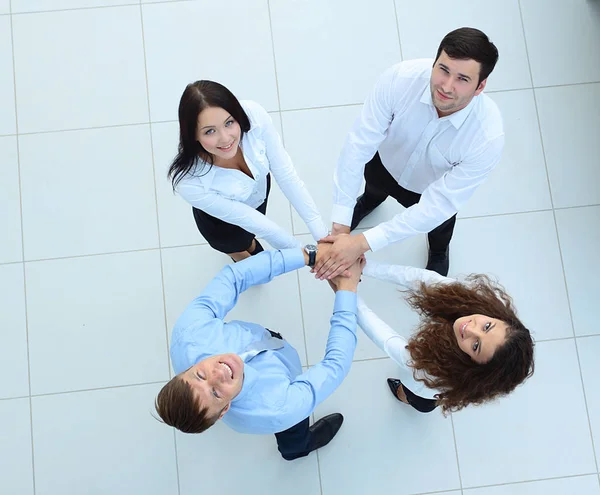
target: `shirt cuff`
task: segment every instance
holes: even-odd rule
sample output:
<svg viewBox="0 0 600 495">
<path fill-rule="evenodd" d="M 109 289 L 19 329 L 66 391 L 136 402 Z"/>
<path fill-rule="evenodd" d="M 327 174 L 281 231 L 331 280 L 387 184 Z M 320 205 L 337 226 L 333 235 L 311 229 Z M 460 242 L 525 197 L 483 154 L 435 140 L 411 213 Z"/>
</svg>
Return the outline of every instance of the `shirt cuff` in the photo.
<svg viewBox="0 0 600 495">
<path fill-rule="evenodd" d="M 354 291 L 338 290 L 336 294 L 333 313 L 342 312 L 347 311 L 357 315 L 357 295 Z"/>
<path fill-rule="evenodd" d="M 367 241 L 372 252 L 374 252 L 381 249 L 389 244 L 383 228 L 381 226 L 377 226 L 363 233 Z"/>
<path fill-rule="evenodd" d="M 341 205 L 335 204 L 332 209 L 332 213 L 331 218 L 332 218 L 332 222 L 348 226 L 352 225 L 351 224 L 354 208 L 349 208 L 345 206 Z"/>
<path fill-rule="evenodd" d="M 306 266 L 303 249 L 301 248 L 291 248 L 287 249 L 281 249 L 280 251 L 283 257 L 284 265 L 284 269 L 283 273 L 287 273 L 298 269 Z"/>
<path fill-rule="evenodd" d="M 372 278 L 376 278 L 377 274 L 377 271 L 378 263 L 374 261 L 367 260 L 367 262 L 363 270 L 364 275 Z"/>
<path fill-rule="evenodd" d="M 325 237 L 329 236 L 329 231 L 321 219 L 319 219 L 306 224 L 313 237 L 317 242 Z"/>
</svg>

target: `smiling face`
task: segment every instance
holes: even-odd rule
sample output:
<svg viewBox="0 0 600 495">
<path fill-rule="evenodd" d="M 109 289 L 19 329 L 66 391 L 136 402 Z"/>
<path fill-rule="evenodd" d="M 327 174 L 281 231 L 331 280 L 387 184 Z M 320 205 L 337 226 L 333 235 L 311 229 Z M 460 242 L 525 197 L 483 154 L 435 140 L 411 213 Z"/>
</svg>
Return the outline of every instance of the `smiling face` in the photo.
<svg viewBox="0 0 600 495">
<path fill-rule="evenodd" d="M 208 107 L 201 111 L 198 117 L 197 133 L 196 138 L 205 150 L 211 154 L 217 159 L 224 160 L 228 160 L 234 158 L 237 153 L 241 137 L 241 128 L 238 122 L 225 110 L 219 107 Z"/>
<path fill-rule="evenodd" d="M 443 50 L 433 66 L 430 84 L 430 88 L 432 99 L 440 117 L 448 116 L 466 107 L 472 99 L 483 91 L 487 80 L 478 83 L 480 74 L 481 64 L 473 59 L 462 60 L 450 58 Z"/>
<path fill-rule="evenodd" d="M 507 323 L 484 315 L 474 314 L 457 319 L 453 325 L 454 334 L 457 342 L 461 350 L 467 354 L 476 362 L 482 364 L 488 362 L 493 356 L 497 349 L 505 343 L 508 329 Z"/>
<path fill-rule="evenodd" d="M 224 354 L 222 355 L 212 356 L 201 361 L 184 372 L 182 377 L 192 388 L 202 407 L 208 407 L 208 415 L 212 417 L 218 416 L 219 420 L 229 409 L 231 401 L 240 393 L 243 383 L 244 371 L 244 363 L 237 354 Z"/>
</svg>

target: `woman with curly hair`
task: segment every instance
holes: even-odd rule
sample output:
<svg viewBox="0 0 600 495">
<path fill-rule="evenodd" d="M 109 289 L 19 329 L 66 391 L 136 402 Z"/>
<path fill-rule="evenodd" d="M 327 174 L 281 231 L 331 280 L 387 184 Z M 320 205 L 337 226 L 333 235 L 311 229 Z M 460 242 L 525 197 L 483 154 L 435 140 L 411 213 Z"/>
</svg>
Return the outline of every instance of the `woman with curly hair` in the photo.
<svg viewBox="0 0 600 495">
<path fill-rule="evenodd" d="M 518 318 L 511 299 L 502 287 L 484 275 L 472 275 L 461 281 L 448 278 L 431 271 L 405 266 L 380 264 L 369 260 L 364 270 L 364 275 L 395 283 L 405 288 L 408 304 L 422 316 L 417 331 L 408 342 L 374 314 L 359 297 L 358 306 L 358 322 L 365 333 L 400 366 L 400 379 L 388 378 L 387 382 L 395 397 L 422 412 L 430 412 L 439 405 L 444 413 L 457 411 L 471 404 L 478 405 L 510 393 L 534 372 L 533 341 L 529 331 Z"/>
</svg>

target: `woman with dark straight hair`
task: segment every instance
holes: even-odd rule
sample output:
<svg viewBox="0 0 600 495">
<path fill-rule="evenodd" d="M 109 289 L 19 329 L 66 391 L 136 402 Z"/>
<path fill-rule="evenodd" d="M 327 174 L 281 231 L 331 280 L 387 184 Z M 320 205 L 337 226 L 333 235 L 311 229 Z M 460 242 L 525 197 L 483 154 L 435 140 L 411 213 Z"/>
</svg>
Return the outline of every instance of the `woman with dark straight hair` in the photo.
<svg viewBox="0 0 600 495">
<path fill-rule="evenodd" d="M 168 175 L 176 192 L 192 206 L 193 216 L 200 232 L 214 249 L 227 254 L 236 262 L 263 251 L 262 247 L 255 237 L 261 237 L 277 249 L 301 246 L 300 242 L 265 216 L 272 173 L 282 191 L 304 221 L 317 242 L 329 233 L 313 200 L 297 174 L 268 113 L 257 103 L 250 101 L 240 101 L 225 87 L 217 82 L 202 80 L 188 85 L 181 98 L 179 106 L 180 139 L 178 153 L 170 167 Z"/>
<path fill-rule="evenodd" d="M 461 281 L 442 276 L 432 271 L 404 266 L 380 264 L 369 260 L 362 274 L 401 285 L 406 291 L 407 301 L 422 317 L 416 333 L 407 341 L 373 313 L 359 297 L 358 304 L 358 322 L 365 333 L 400 366 L 400 379 L 388 378 L 388 386 L 397 399 L 410 405 L 421 412 L 430 412 L 439 405 L 445 413 L 459 410 L 471 404 L 478 405 L 509 393 L 534 373 L 534 344 L 529 331 L 518 318 L 511 299 L 502 287 L 484 275 L 474 274 Z"/>
</svg>

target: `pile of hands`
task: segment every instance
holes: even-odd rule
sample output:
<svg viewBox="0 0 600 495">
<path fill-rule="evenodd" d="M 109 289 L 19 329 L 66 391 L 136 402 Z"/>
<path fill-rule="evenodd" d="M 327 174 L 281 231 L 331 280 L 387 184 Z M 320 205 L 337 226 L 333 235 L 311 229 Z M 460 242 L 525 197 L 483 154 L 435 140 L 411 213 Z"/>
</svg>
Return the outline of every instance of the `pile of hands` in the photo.
<svg viewBox="0 0 600 495">
<path fill-rule="evenodd" d="M 355 291 L 361 278 L 362 271 L 366 263 L 364 253 L 370 249 L 363 234 L 355 235 L 350 235 L 350 227 L 333 223 L 332 233 L 318 242 L 318 253 L 315 265 L 311 272 L 315 274 L 315 278 L 322 280 L 327 280 L 334 292 L 338 290 L 348 290 Z"/>
</svg>

